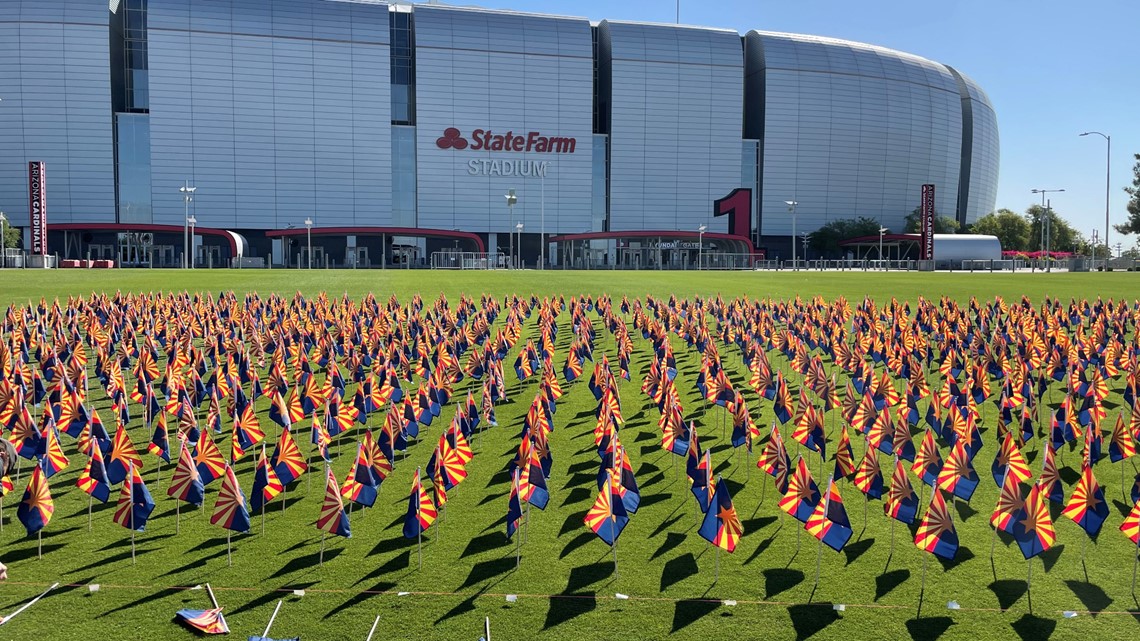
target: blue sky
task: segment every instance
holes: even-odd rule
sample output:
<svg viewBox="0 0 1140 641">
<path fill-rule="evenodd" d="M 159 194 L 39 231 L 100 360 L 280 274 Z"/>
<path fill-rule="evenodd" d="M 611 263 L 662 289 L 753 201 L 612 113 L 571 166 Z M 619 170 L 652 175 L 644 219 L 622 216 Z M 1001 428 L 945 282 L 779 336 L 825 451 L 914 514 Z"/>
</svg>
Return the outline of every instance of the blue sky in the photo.
<svg viewBox="0 0 1140 641">
<path fill-rule="evenodd" d="M 875 0 L 786 0 L 778 3 L 759 0 L 681 0 L 681 23 L 737 29 L 760 29 L 822 35 L 882 45 L 952 65 L 977 81 L 988 94 L 997 112 L 1001 142 L 1001 166 L 997 206 L 1021 211 L 1039 199 L 1029 192 L 1034 188 L 1066 188 L 1064 194 L 1050 194 L 1053 206 L 1087 236 L 1104 225 L 1105 143 L 1101 137 L 1078 137 L 1082 131 L 1097 130 L 1113 136 L 1111 216 L 1114 224 L 1125 220 L 1127 195 L 1120 189 L 1131 182 L 1134 153 L 1140 153 L 1140 57 L 1135 54 L 1136 25 L 1140 23 L 1140 0 Z M 677 4 L 669 0 L 577 0 L 573 1 L 482 0 L 478 6 L 579 16 L 674 23 Z M 1126 249 L 1136 241 L 1135 236 L 1123 240 Z M 1112 245 L 1123 239 L 1113 230 Z"/>
</svg>

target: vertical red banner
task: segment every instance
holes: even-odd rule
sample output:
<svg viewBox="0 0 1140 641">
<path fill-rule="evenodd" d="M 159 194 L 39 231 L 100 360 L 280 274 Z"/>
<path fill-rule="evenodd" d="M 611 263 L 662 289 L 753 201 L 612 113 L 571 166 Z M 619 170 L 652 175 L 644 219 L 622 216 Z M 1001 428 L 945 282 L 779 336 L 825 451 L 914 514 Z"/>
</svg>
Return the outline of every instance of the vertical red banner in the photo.
<svg viewBox="0 0 1140 641">
<path fill-rule="evenodd" d="M 30 161 L 28 166 L 29 186 L 29 207 L 31 239 L 31 253 L 38 255 L 44 255 L 48 254 L 47 243 L 46 179 L 45 174 L 45 164 L 41 161 Z"/>
<path fill-rule="evenodd" d="M 920 211 L 921 227 L 920 260 L 934 260 L 934 244 L 933 240 L 935 216 L 935 184 L 923 184 L 921 190 L 921 207 Z"/>
</svg>

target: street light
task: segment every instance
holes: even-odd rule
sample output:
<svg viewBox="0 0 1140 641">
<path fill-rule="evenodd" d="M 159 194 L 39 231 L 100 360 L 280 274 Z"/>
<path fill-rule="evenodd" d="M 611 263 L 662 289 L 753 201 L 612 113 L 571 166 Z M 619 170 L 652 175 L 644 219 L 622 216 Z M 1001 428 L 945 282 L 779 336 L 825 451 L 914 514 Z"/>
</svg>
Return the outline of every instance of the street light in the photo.
<svg viewBox="0 0 1140 641">
<path fill-rule="evenodd" d="M 191 214 L 187 219 L 190 229 L 191 247 L 191 251 L 193 248 L 194 229 L 197 221 L 195 216 Z M 194 259 L 192 251 L 188 262 L 190 269 L 194 269 Z"/>
<path fill-rule="evenodd" d="M 1105 222 L 1104 243 L 1107 249 L 1109 241 L 1109 232 L 1110 226 L 1109 222 L 1110 206 L 1111 175 L 1110 171 L 1111 167 L 1111 136 L 1097 131 L 1091 131 L 1080 134 L 1080 136 L 1086 136 L 1093 134 L 1103 137 L 1106 141 L 1106 187 L 1105 210 Z M 1108 253 L 1106 249 L 1105 268 L 1106 272 L 1108 268 Z M 1095 245 L 1094 247 L 1094 257 L 1095 255 Z"/>
<path fill-rule="evenodd" d="M 796 245 L 795 241 L 796 233 L 796 209 L 798 202 L 794 200 L 789 200 L 784 202 L 787 206 L 792 218 L 792 255 L 793 269 L 797 269 L 796 264 Z"/>
<path fill-rule="evenodd" d="M 707 230 L 707 225 L 703 224 L 698 227 L 698 270 L 703 270 L 703 235 Z"/>
<path fill-rule="evenodd" d="M 809 268 L 807 262 L 808 251 L 809 233 L 805 232 L 801 234 L 803 249 L 803 254 L 805 262 L 805 269 Z"/>
<path fill-rule="evenodd" d="M 196 191 L 196 187 L 190 186 L 187 179 L 179 190 L 183 194 L 184 202 L 184 238 L 183 269 L 187 268 L 189 252 L 189 206 L 193 199 L 193 195 Z"/>
<path fill-rule="evenodd" d="M 882 267 L 884 267 L 885 263 L 883 259 L 883 245 L 884 235 L 890 230 L 884 227 L 880 227 L 878 231 L 879 235 L 879 259 Z"/>
<path fill-rule="evenodd" d="M 6 268 L 5 267 L 7 252 L 6 242 L 8 221 L 4 212 L 0 210 L 0 269 Z"/>
<path fill-rule="evenodd" d="M 513 208 L 517 201 L 516 193 L 515 189 L 510 188 L 504 196 L 505 197 L 509 212 L 509 220 L 514 219 L 513 214 Z M 520 256 L 521 254 L 521 222 L 516 227 L 519 233 Z M 512 262 L 514 257 L 513 236 L 511 236 L 511 249 L 510 251 Z"/>
<path fill-rule="evenodd" d="M 1064 192 L 1066 189 L 1032 189 L 1030 193 L 1037 194 L 1041 194 L 1042 200 L 1042 215 L 1040 224 L 1041 240 L 1041 250 L 1044 254 L 1046 262 L 1046 271 L 1051 273 L 1051 262 L 1049 258 L 1051 247 L 1051 209 L 1048 205 L 1046 198 L 1046 193 L 1057 193 Z"/>
<path fill-rule="evenodd" d="M 545 172 L 540 173 L 540 264 L 540 269 L 545 269 L 545 250 L 547 247 L 545 236 L 545 216 L 544 203 L 545 199 L 544 194 L 545 176 Z"/>
<path fill-rule="evenodd" d="M 515 258 L 513 246 L 513 235 L 512 238 L 512 248 L 511 259 L 517 266 L 520 261 L 521 263 L 521 235 L 524 229 L 524 225 L 521 221 L 516 224 L 515 230 L 518 235 L 518 243 L 519 261 L 516 261 Z"/>
<path fill-rule="evenodd" d="M 312 217 L 307 217 L 304 222 L 307 230 L 307 257 L 308 269 L 312 269 L 312 255 L 311 234 L 311 230 L 313 223 Z"/>
</svg>

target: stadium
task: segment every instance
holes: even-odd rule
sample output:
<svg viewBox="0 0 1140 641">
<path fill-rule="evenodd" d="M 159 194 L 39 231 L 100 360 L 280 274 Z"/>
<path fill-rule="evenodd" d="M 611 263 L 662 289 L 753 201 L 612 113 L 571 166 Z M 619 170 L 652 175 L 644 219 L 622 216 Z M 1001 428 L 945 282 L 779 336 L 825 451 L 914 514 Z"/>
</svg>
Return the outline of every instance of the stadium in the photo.
<svg viewBox="0 0 1140 641">
<path fill-rule="evenodd" d="M 981 88 L 956 68 L 878 46 L 805 35 L 602 20 L 442 6 L 320 0 L 113 0 L 110 5 L 94 0 L 9 0 L 1 26 L 0 207 L 20 227 L 29 203 L 29 162 L 43 162 L 48 250 L 65 258 L 107 259 L 126 265 L 179 266 L 191 235 L 195 265 L 253 265 L 425 266 L 433 253 L 450 250 L 498 253 L 532 264 L 684 267 L 704 251 L 790 257 L 793 238 L 833 220 L 867 216 L 899 232 L 926 184 L 936 185 L 935 211 L 966 225 L 994 208 L 1000 158 L 995 112 Z"/>
</svg>

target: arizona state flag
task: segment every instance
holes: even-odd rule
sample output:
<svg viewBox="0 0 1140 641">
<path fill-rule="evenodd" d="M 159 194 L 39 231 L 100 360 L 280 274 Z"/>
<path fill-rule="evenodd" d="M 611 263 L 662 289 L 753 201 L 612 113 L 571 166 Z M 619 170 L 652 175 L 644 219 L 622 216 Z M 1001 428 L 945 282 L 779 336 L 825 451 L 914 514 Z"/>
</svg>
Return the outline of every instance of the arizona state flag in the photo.
<svg viewBox="0 0 1140 641">
<path fill-rule="evenodd" d="M 1136 501 L 1131 510 L 1124 520 L 1119 529 L 1135 544 L 1140 544 L 1140 501 Z"/>
<path fill-rule="evenodd" d="M 207 485 L 223 475 L 225 471 L 226 463 L 208 431 L 203 430 L 200 435 L 200 439 L 194 447 L 193 453 L 199 476 L 203 484 Z"/>
<path fill-rule="evenodd" d="M 1064 501 L 1064 491 L 1059 472 L 1055 462 L 1055 448 L 1050 444 L 1046 442 L 1042 465 L 1042 471 L 1038 479 L 1037 484 L 1043 487 L 1042 491 L 1051 502 L 1059 503 Z"/>
<path fill-rule="evenodd" d="M 148 451 L 152 454 L 162 459 L 166 462 L 170 462 L 169 449 L 169 437 L 167 419 L 167 414 L 163 411 L 158 414 L 154 431 L 150 442 L 148 445 Z"/>
<path fill-rule="evenodd" d="M 55 425 L 50 423 L 43 429 L 37 453 L 39 460 L 39 466 L 44 469 L 45 475 L 49 478 L 66 468 L 69 462 L 60 445 L 58 431 Z"/>
<path fill-rule="evenodd" d="M 266 456 L 265 446 L 263 442 L 260 454 L 255 464 L 255 473 L 250 500 L 250 509 L 255 512 L 262 509 L 264 505 L 280 494 L 284 489 L 284 485 L 277 475 L 271 461 Z"/>
<path fill-rule="evenodd" d="M 180 442 L 180 455 L 167 492 L 169 496 L 199 507 L 204 501 L 205 488 L 197 468 L 184 439 Z"/>
<path fill-rule="evenodd" d="M 918 508 L 918 498 L 914 492 L 904 467 L 901 461 L 897 460 L 884 506 L 885 515 L 910 525 L 916 517 Z"/>
<path fill-rule="evenodd" d="M 54 511 L 54 505 L 47 479 L 41 467 L 37 465 L 33 470 L 23 497 L 17 509 L 17 517 L 25 527 L 29 536 L 35 534 L 48 525 Z"/>
<path fill-rule="evenodd" d="M 106 470 L 110 484 L 117 484 L 123 482 L 127 477 L 128 472 L 131 466 L 139 470 L 144 469 L 141 458 L 135 449 L 123 425 L 120 423 L 117 428 L 112 441 L 112 447 L 110 457 L 106 462 Z"/>
<path fill-rule="evenodd" d="M 991 525 L 1007 533 L 1012 533 L 1014 518 L 1020 513 L 1024 506 L 1024 499 L 1022 495 L 1022 484 L 1011 474 L 1007 474 L 1002 485 L 998 500 L 991 516 Z"/>
<path fill-rule="evenodd" d="M 703 518 L 702 524 L 698 530 L 699 535 L 718 547 L 732 554 L 743 532 L 743 526 L 733 505 L 727 485 L 719 480 L 714 483 L 715 487 L 712 501 Z"/>
<path fill-rule="evenodd" d="M 951 452 L 937 478 L 937 488 L 950 492 L 955 496 L 968 502 L 979 484 L 979 478 L 972 466 L 964 442 L 960 439 L 954 445 Z"/>
<path fill-rule="evenodd" d="M 834 476 L 837 478 L 845 478 L 856 472 L 853 452 L 848 434 L 846 425 L 844 423 L 841 427 L 839 442 L 833 457 L 835 464 Z"/>
<path fill-rule="evenodd" d="M 786 492 L 791 465 L 791 461 L 782 440 L 778 427 L 773 422 L 769 439 L 757 460 L 757 467 L 774 478 L 777 491 L 782 494 Z"/>
<path fill-rule="evenodd" d="M 932 498 L 926 514 L 921 521 L 915 536 L 915 544 L 921 549 L 944 559 L 951 560 L 955 557 L 959 547 L 958 537 L 941 490 L 936 488 L 933 492 Z"/>
<path fill-rule="evenodd" d="M 615 542 L 628 522 L 629 518 L 621 499 L 613 492 L 611 479 L 607 478 L 593 505 L 586 515 L 584 521 L 586 526 L 607 544 L 613 546 Z"/>
<path fill-rule="evenodd" d="M 90 457 L 84 469 L 80 474 L 77 480 L 77 486 L 86 493 L 104 503 L 108 501 L 109 497 L 110 487 L 105 468 L 101 449 L 97 445 L 90 448 Z"/>
<path fill-rule="evenodd" d="M 271 456 L 271 463 L 278 478 L 284 486 L 296 480 L 307 470 L 307 463 L 291 435 L 289 427 L 283 427 L 278 441 Z"/>
<path fill-rule="evenodd" d="M 1056 543 L 1056 533 L 1044 494 L 1045 490 L 1041 484 L 1037 482 L 1031 489 L 1022 509 L 1014 518 L 1012 534 L 1017 542 L 1025 558 L 1029 559 L 1051 548 Z"/>
<path fill-rule="evenodd" d="M 1003 484 L 1007 473 L 1011 475 L 1019 482 L 1025 482 L 1033 477 L 1024 456 L 1018 447 L 1012 431 L 1005 434 L 998 452 L 991 467 L 991 471 L 995 482 L 1000 488 Z"/>
<path fill-rule="evenodd" d="M 913 472 L 920 477 L 922 482 L 934 487 L 942 469 L 943 463 L 935 438 L 934 431 L 927 429 L 911 467 Z"/>
<path fill-rule="evenodd" d="M 811 474 L 802 455 L 798 460 L 796 469 L 789 479 L 787 490 L 779 501 L 780 508 L 802 522 L 806 522 L 820 500 L 820 492 Z"/>
<path fill-rule="evenodd" d="M 869 499 L 881 499 L 883 492 L 884 481 L 877 456 L 877 450 L 868 445 L 855 475 L 853 482 L 858 489 Z"/>
<path fill-rule="evenodd" d="M 226 465 L 223 477 L 223 481 L 210 520 L 211 524 L 218 525 L 226 529 L 239 532 L 248 532 L 250 528 L 249 514 L 246 499 L 239 485 L 232 466 Z"/>
<path fill-rule="evenodd" d="M 1105 500 L 1104 492 L 1096 480 L 1088 460 L 1083 464 L 1081 476 L 1075 486 L 1068 502 L 1062 512 L 1062 516 L 1070 518 L 1080 526 L 1091 537 L 1095 537 L 1102 527 L 1109 514 L 1108 506 Z"/>
<path fill-rule="evenodd" d="M 350 525 L 339 490 L 339 486 L 330 466 L 326 466 L 326 490 L 316 524 L 318 529 L 327 533 L 351 539 Z"/>
<path fill-rule="evenodd" d="M 509 541 L 519 526 L 523 515 L 519 493 L 519 471 L 517 468 L 512 475 L 512 483 L 508 501 L 508 508 L 506 518 L 506 534 Z M 579 365 L 579 374 L 581 369 Z"/>
<path fill-rule="evenodd" d="M 828 491 L 823 500 L 819 502 L 814 510 L 807 520 L 804 527 L 811 535 L 836 551 L 841 551 L 853 533 L 848 516 L 846 512 L 837 486 L 834 481 L 829 481 Z"/>
<path fill-rule="evenodd" d="M 419 467 L 417 469 L 409 495 L 408 508 L 403 527 L 403 533 L 406 538 L 415 538 L 428 529 L 434 522 L 439 514 L 436 506 L 421 483 Z"/>
<path fill-rule="evenodd" d="M 131 466 L 128 471 L 128 476 L 123 484 L 117 506 L 113 518 L 114 522 L 125 528 L 141 532 L 145 530 L 146 523 L 155 508 L 155 504 L 140 475 L 138 470 Z"/>
</svg>

